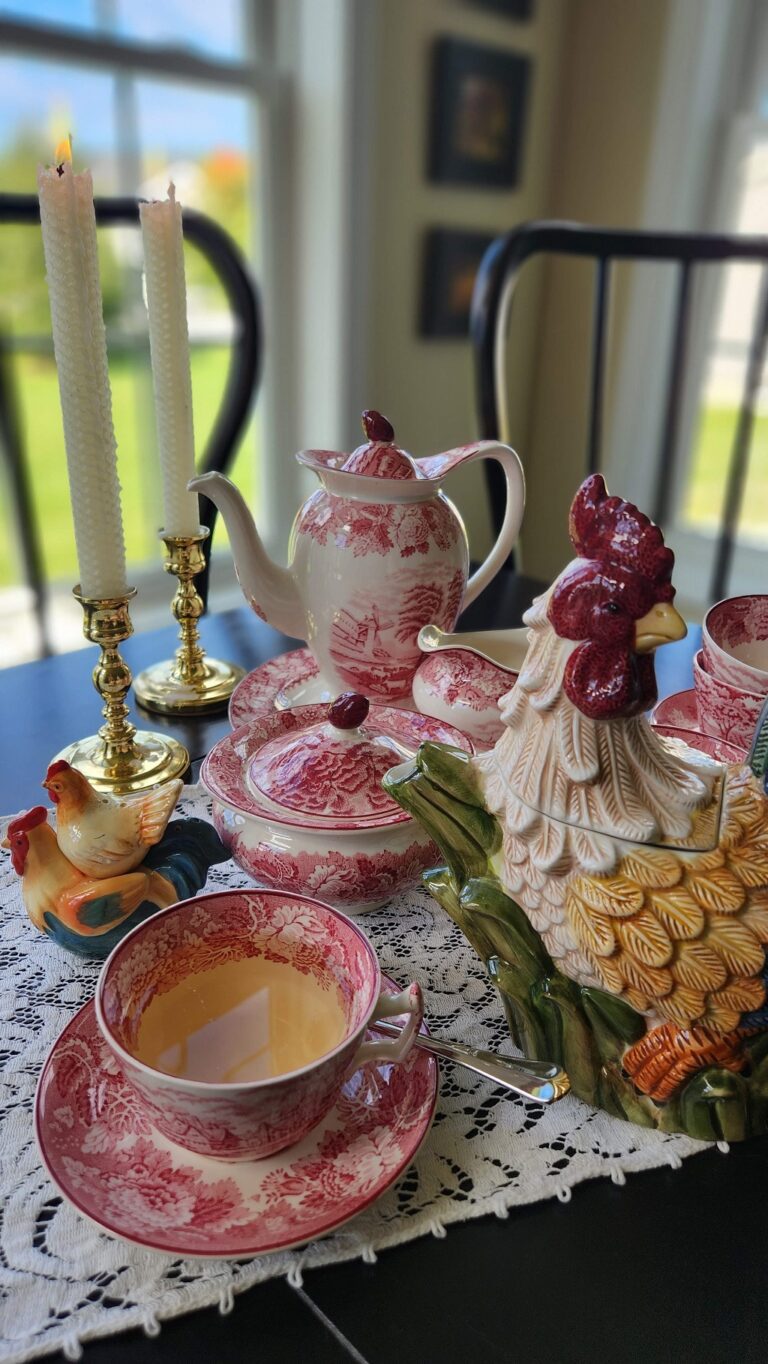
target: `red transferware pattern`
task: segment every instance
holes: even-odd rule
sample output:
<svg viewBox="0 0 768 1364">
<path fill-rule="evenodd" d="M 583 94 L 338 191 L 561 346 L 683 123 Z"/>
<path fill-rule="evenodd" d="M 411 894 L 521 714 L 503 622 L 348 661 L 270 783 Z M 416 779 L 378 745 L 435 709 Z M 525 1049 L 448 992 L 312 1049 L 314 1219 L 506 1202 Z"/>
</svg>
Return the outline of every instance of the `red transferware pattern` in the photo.
<svg viewBox="0 0 768 1364">
<path fill-rule="evenodd" d="M 477 655 L 457 648 L 440 650 L 423 658 L 414 681 L 414 696 L 421 711 L 432 712 L 431 702 L 446 708 L 459 728 L 471 736 L 476 745 L 491 747 L 501 735 L 504 727 L 498 710 L 498 699 L 515 685 L 518 674 Z"/>
<path fill-rule="evenodd" d="M 76 1209 L 109 1233 L 149 1249 L 180 1256 L 207 1258 L 245 1257 L 299 1245 L 339 1228 L 380 1196 L 410 1165 L 430 1128 L 437 1094 L 437 1066 L 434 1058 L 414 1048 L 403 1063 L 370 1062 L 346 1081 L 336 1105 L 300 1143 L 269 1158 L 229 1165 L 190 1153 L 169 1142 L 153 1128 L 98 1031 L 93 1002 L 79 1012 L 58 1039 L 43 1068 L 35 1103 L 35 1132 L 43 1161 L 54 1184 Z M 398 987 L 386 977 L 383 986 L 395 992 Z"/>
<path fill-rule="evenodd" d="M 741 690 L 764 695 L 768 694 L 768 594 L 753 594 L 726 599 L 713 606 L 706 615 L 703 626 L 703 648 L 709 672 Z"/>
<path fill-rule="evenodd" d="M 281 693 L 289 700 L 292 691 L 318 677 L 320 668 L 308 647 L 290 651 L 271 660 L 248 673 L 236 687 L 230 700 L 228 713 L 233 729 L 249 721 L 254 713 L 275 705 L 277 696 Z"/>
<path fill-rule="evenodd" d="M 231 1160 L 268 1156 L 298 1140 L 327 1113 L 358 1051 L 359 1041 L 378 998 L 380 972 L 371 945 L 352 922 L 318 901 L 284 892 L 258 890 L 214 893 L 176 905 L 146 921 L 124 939 L 107 962 L 96 990 L 97 1020 L 129 1083 L 136 1090 L 153 1124 L 167 1137 L 200 1154 Z M 324 990 L 335 992 L 345 1016 L 345 1033 L 338 1046 L 302 1069 L 260 1081 L 209 1084 L 167 1074 L 143 1063 L 135 1054 L 137 1033 L 147 1000 L 172 989 L 176 984 L 222 963 L 256 957 L 284 963 L 313 978 Z"/>
<path fill-rule="evenodd" d="M 403 750 L 399 738 L 371 720 L 368 699 L 353 693 L 346 693 L 327 708 L 328 721 L 293 734 L 281 735 L 262 746 L 248 765 L 248 778 L 251 788 L 283 808 L 318 817 L 336 816 L 354 821 L 393 813 L 397 808 L 382 786 L 382 780 L 390 768 L 411 754 L 411 749 Z M 334 721 L 335 714 L 344 722 L 344 707 L 350 708 L 355 701 L 361 708 L 361 722 L 349 725 Z"/>
<path fill-rule="evenodd" d="M 648 718 L 655 729 L 680 731 L 675 737 L 682 738 L 685 730 L 686 742 L 693 748 L 712 757 L 718 757 L 708 745 L 708 741 L 719 744 L 719 750 L 723 755 L 718 761 L 729 762 L 745 760 L 748 747 L 729 738 L 705 734 L 698 715 L 696 693 L 692 686 L 688 692 L 675 692 L 654 706 Z M 738 753 L 738 758 L 734 758 L 730 753 Z"/>
<path fill-rule="evenodd" d="M 342 813 L 331 808 L 328 814 L 321 805 L 314 812 L 312 792 L 308 793 L 307 813 L 275 808 L 275 797 L 268 798 L 265 791 L 259 789 L 264 774 L 255 764 L 257 754 L 281 736 L 307 733 L 312 736 L 312 726 L 324 726 L 328 708 L 324 703 L 281 711 L 266 708 L 251 714 L 249 722 L 217 742 L 206 757 L 201 770 L 201 778 L 212 795 L 237 810 L 299 828 L 336 830 L 377 828 L 406 822 L 411 817 L 382 792 L 382 799 L 368 815 L 352 812 Z M 372 705 L 364 728 L 387 735 L 402 751 L 401 755 L 392 749 L 389 767 L 415 753 L 422 742 L 430 740 L 449 744 L 472 752 L 471 740 L 452 725 L 416 712 Z M 345 776 L 342 763 L 335 770 L 337 780 L 346 782 L 347 797 L 353 795 L 357 776 L 353 771 L 354 757 L 348 752 L 349 773 Z"/>
<path fill-rule="evenodd" d="M 440 859 L 438 849 L 430 839 L 415 840 L 403 849 L 366 852 L 351 846 L 348 851 L 332 849 L 322 852 L 277 848 L 266 842 L 252 844 L 228 828 L 227 818 L 214 809 L 214 823 L 224 842 L 231 840 L 232 852 L 237 864 L 256 880 L 273 887 L 328 900 L 343 911 L 376 907 L 405 886 L 418 885 L 422 875 Z"/>
<path fill-rule="evenodd" d="M 700 728 L 696 696 L 696 691 L 692 688 L 669 695 L 658 702 L 648 717 L 652 726 L 666 726 L 700 732 Z"/>
<path fill-rule="evenodd" d="M 741 690 L 709 672 L 703 651 L 699 651 L 693 662 L 694 679 L 700 728 L 705 732 L 735 745 L 747 751 L 751 745 L 765 700 L 762 696 Z"/>
</svg>

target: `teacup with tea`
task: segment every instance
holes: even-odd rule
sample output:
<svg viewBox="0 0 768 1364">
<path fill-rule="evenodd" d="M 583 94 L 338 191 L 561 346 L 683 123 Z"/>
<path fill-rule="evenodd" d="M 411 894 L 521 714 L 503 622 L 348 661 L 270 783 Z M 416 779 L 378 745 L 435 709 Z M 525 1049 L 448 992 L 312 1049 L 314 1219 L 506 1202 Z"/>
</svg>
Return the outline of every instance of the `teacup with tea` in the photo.
<svg viewBox="0 0 768 1364">
<path fill-rule="evenodd" d="M 245 890 L 214 893 L 175 905 L 147 920 L 120 942 L 103 967 L 96 991 L 96 1012 L 100 1030 L 155 1127 L 172 1140 L 199 1154 L 231 1161 L 266 1157 L 299 1140 L 331 1110 L 346 1077 L 368 1060 L 402 1061 L 409 1052 L 423 1016 L 422 992 L 415 983 L 397 995 L 382 993 L 380 970 L 372 945 L 353 921 L 318 901 L 277 891 Z M 399 1039 L 364 1041 L 366 1029 L 380 1016 L 408 1015 Z"/>
</svg>

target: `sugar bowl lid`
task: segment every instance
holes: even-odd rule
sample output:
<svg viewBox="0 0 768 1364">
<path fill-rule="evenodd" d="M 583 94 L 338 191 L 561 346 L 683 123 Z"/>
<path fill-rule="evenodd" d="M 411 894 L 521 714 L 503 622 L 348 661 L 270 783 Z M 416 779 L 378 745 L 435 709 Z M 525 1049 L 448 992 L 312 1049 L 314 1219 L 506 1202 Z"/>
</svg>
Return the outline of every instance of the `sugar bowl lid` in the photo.
<svg viewBox="0 0 768 1364">
<path fill-rule="evenodd" d="M 203 761 L 200 779 L 211 796 L 230 809 L 234 817 L 255 817 L 272 823 L 307 830 L 346 831 L 351 834 L 412 821 L 412 816 L 386 794 L 380 783 L 385 771 L 412 757 L 426 739 L 473 754 L 472 740 L 453 725 L 413 710 L 369 704 L 366 698 L 348 692 L 329 705 L 316 703 L 279 711 L 271 703 L 253 711 L 249 720 L 216 742 Z"/>
<path fill-rule="evenodd" d="M 387 822 L 400 814 L 400 808 L 382 787 L 382 779 L 389 769 L 413 755 L 413 747 L 403 743 L 402 727 L 388 720 L 390 713 L 377 711 L 376 721 L 369 717 L 370 702 L 360 694 L 349 692 L 341 694 L 328 706 L 325 720 L 298 731 L 284 733 L 266 743 L 255 754 L 248 765 L 247 780 L 251 791 L 277 809 L 315 819 L 332 817 L 342 826 Z"/>
</svg>

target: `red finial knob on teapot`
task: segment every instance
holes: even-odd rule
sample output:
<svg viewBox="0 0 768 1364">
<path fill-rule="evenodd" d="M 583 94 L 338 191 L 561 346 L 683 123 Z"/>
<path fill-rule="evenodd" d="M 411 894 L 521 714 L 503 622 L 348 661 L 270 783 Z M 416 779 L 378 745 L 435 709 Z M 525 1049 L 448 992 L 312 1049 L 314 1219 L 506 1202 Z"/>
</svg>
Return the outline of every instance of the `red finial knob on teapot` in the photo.
<svg viewBox="0 0 768 1364">
<path fill-rule="evenodd" d="M 376 410 L 365 410 L 362 415 L 362 426 L 368 441 L 351 453 L 342 466 L 343 471 L 356 473 L 364 476 L 392 479 L 415 479 L 419 474 L 411 457 L 394 443 L 394 430 L 390 422 Z"/>
<path fill-rule="evenodd" d="M 367 439 L 372 442 L 392 442 L 394 438 L 394 429 L 389 421 L 380 413 L 374 410 L 365 410 L 362 414 L 362 426 Z"/>
<path fill-rule="evenodd" d="M 335 728 L 345 730 L 357 728 L 364 722 L 368 714 L 370 706 L 369 700 L 361 694 L 353 692 L 346 692 L 341 694 L 329 705 L 327 714 L 330 722 Z"/>
</svg>

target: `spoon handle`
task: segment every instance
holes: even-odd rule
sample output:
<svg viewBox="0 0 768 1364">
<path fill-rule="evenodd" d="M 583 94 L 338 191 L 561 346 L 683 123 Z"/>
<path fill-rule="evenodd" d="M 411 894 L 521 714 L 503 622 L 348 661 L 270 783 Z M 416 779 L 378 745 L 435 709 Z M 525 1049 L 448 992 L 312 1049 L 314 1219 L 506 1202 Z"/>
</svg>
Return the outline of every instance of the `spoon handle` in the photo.
<svg viewBox="0 0 768 1364">
<path fill-rule="evenodd" d="M 565 1072 L 552 1063 L 520 1061 L 419 1033 L 414 1039 L 415 1045 L 443 1059 L 449 1060 L 485 1077 L 519 1095 L 532 1101 L 547 1104 L 563 1096 L 571 1087 Z M 392 1036 L 398 1035 L 402 1029 L 378 1019 L 374 1026 L 378 1030 Z"/>
</svg>

